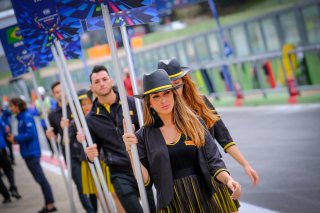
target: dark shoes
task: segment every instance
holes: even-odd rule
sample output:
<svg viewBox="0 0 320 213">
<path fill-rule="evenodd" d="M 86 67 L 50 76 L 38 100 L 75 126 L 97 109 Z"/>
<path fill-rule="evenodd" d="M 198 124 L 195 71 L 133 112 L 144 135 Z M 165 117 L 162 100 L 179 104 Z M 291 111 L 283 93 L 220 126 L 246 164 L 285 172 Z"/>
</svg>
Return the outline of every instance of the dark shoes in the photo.
<svg viewBox="0 0 320 213">
<path fill-rule="evenodd" d="M 23 197 L 18 193 L 17 189 L 10 189 L 11 196 L 17 198 L 15 199 L 20 199 Z"/>
<path fill-rule="evenodd" d="M 12 203 L 11 202 L 10 196 L 9 198 L 5 198 L 2 202 L 2 204 Z"/>
<path fill-rule="evenodd" d="M 54 207 L 50 209 L 46 208 L 48 207 L 42 207 L 44 208 L 37 212 L 39 213 L 43 213 L 54 212 L 58 210 L 56 209 L 58 208 Z"/>
</svg>

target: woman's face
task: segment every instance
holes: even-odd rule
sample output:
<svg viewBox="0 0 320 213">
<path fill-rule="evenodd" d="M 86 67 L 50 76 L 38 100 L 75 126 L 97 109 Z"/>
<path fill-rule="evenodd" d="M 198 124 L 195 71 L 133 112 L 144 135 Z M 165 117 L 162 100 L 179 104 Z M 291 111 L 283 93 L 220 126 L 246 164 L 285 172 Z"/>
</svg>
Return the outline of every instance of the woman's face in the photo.
<svg viewBox="0 0 320 213">
<path fill-rule="evenodd" d="M 19 113 L 19 109 L 18 106 L 13 105 L 15 104 L 10 103 L 9 108 L 12 113 L 15 114 Z"/>
<path fill-rule="evenodd" d="M 165 90 L 167 91 L 157 92 L 159 93 L 150 94 L 150 107 L 151 107 L 157 112 L 159 116 L 162 115 L 166 115 L 171 113 L 173 109 L 174 105 L 174 98 L 172 90 Z"/>
<path fill-rule="evenodd" d="M 177 88 L 176 89 L 176 90 L 180 97 L 182 97 L 183 89 L 183 85 L 184 83 L 182 78 L 179 78 L 179 79 L 172 81 L 171 82 L 174 87 L 179 87 Z"/>
<path fill-rule="evenodd" d="M 85 115 L 87 115 L 90 111 L 92 107 L 92 101 L 89 99 L 85 99 L 81 100 L 81 107 L 84 114 Z"/>
</svg>

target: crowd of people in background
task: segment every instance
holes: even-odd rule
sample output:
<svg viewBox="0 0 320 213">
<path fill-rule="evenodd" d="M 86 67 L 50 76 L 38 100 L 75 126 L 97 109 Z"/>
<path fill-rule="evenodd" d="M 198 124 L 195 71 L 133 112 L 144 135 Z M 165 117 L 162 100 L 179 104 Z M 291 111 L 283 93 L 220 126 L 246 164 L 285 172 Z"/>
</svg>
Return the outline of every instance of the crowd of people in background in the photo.
<svg viewBox="0 0 320 213">
<path fill-rule="evenodd" d="M 19 97 L 14 97 L 2 102 L 0 122 L 0 192 L 4 198 L 3 204 L 12 202 L 12 198 L 21 199 L 15 179 L 14 172 L 15 159 L 12 145 L 17 143 L 20 147 L 20 153 L 35 181 L 39 184 L 45 201 L 39 212 L 53 212 L 57 211 L 51 186 L 46 177 L 40 164 L 41 150 L 40 144 L 47 144 L 53 158 L 55 153 L 50 141 L 54 141 L 62 156 L 66 159 L 66 153 L 63 128 L 68 128 L 70 145 L 72 175 L 83 209 L 89 213 L 98 212 L 98 201 L 97 192 L 88 165 L 92 163 L 95 157 L 99 157 L 104 173 L 106 182 L 111 193 L 118 212 L 143 212 L 137 181 L 132 166 L 131 144 L 137 144 L 150 212 L 213 212 L 224 213 L 237 212 L 240 206 L 238 199 L 241 194 L 241 186 L 229 173 L 215 141 L 242 166 L 255 187 L 259 182 L 259 176 L 237 147 L 221 117 L 207 97 L 201 94 L 189 74 L 190 68 L 181 66 L 177 59 L 160 60 L 157 69 L 149 74 L 144 74 L 142 94 L 133 94 L 132 86 L 128 69 L 124 71 L 124 85 L 126 90 L 131 120 L 134 127 L 135 133 L 127 133 L 123 120 L 123 114 L 119 92 L 106 67 L 102 65 L 95 66 L 90 75 L 90 88 L 82 88 L 77 94 L 84 115 L 94 144 L 83 150 L 82 144 L 86 139 L 83 132 L 77 130 L 68 102 L 67 105 L 67 117 L 63 118 L 62 107 L 62 86 L 60 81 L 54 82 L 51 87 L 52 98 L 43 87 L 37 88 L 41 100 L 36 100 L 28 107 L 26 101 Z M 140 126 L 134 98 L 142 98 L 143 105 L 144 125 Z M 45 133 L 44 142 L 40 143 L 36 126 L 33 116 L 38 116 L 40 120 L 42 129 Z M 46 111 L 51 127 L 47 126 L 41 109 L 41 101 Z M 12 119 L 13 114 L 18 121 L 17 134 L 13 134 Z M 8 178 L 9 188 L 2 179 L 4 175 Z M 155 198 L 152 191 L 153 185 L 157 193 Z"/>
</svg>

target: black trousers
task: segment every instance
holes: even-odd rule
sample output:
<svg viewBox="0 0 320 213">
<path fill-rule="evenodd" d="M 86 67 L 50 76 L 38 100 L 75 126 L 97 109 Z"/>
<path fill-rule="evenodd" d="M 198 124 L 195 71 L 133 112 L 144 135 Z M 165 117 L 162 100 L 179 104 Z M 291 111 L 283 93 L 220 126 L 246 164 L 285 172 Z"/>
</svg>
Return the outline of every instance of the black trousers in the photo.
<svg viewBox="0 0 320 213">
<path fill-rule="evenodd" d="M 10 196 L 9 192 L 7 188 L 2 180 L 2 177 L 0 177 L 0 194 L 6 199 L 10 198 Z"/>
<path fill-rule="evenodd" d="M 40 162 L 40 157 L 32 157 L 24 159 L 26 164 L 34 179 L 40 186 L 45 200 L 45 205 L 54 203 L 54 199 L 51 187 L 42 169 Z"/>
<path fill-rule="evenodd" d="M 15 162 L 14 156 L 13 147 L 12 143 L 7 140 L 5 140 L 6 142 L 7 148 L 8 146 L 9 154 L 9 158 L 11 163 L 14 164 Z"/>
<path fill-rule="evenodd" d="M 122 205 L 127 213 L 143 213 L 143 210 L 139 200 L 140 194 L 139 196 L 139 191 L 137 183 L 135 178 L 134 175 L 121 173 L 111 173 L 111 180 L 114 186 L 116 192 Z M 155 201 L 153 195 L 151 187 L 150 189 L 145 190 L 147 191 L 147 195 L 150 211 L 151 213 L 156 212 Z"/>
<path fill-rule="evenodd" d="M 11 161 L 8 156 L 6 151 L 3 147 L 3 149 L 0 149 L 0 168 L 2 168 L 4 172 L 8 179 L 10 186 L 10 190 L 15 190 L 17 189 L 15 184 L 14 171 L 12 167 Z"/>
</svg>

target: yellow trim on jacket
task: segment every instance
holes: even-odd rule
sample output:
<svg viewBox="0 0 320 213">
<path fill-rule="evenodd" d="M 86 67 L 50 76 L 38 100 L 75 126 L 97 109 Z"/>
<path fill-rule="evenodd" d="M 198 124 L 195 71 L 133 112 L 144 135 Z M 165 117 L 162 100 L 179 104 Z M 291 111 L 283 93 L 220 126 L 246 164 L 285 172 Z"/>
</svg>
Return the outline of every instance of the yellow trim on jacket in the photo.
<svg viewBox="0 0 320 213">
<path fill-rule="evenodd" d="M 217 175 L 223 171 L 227 171 L 225 172 L 229 173 L 227 169 L 222 169 L 224 168 L 218 170 L 214 173 L 213 177 L 216 178 Z"/>
<path fill-rule="evenodd" d="M 227 152 L 226 150 L 230 147 L 234 145 L 236 145 L 236 143 L 234 142 L 229 142 L 228 144 L 224 146 L 224 151 Z"/>
</svg>

